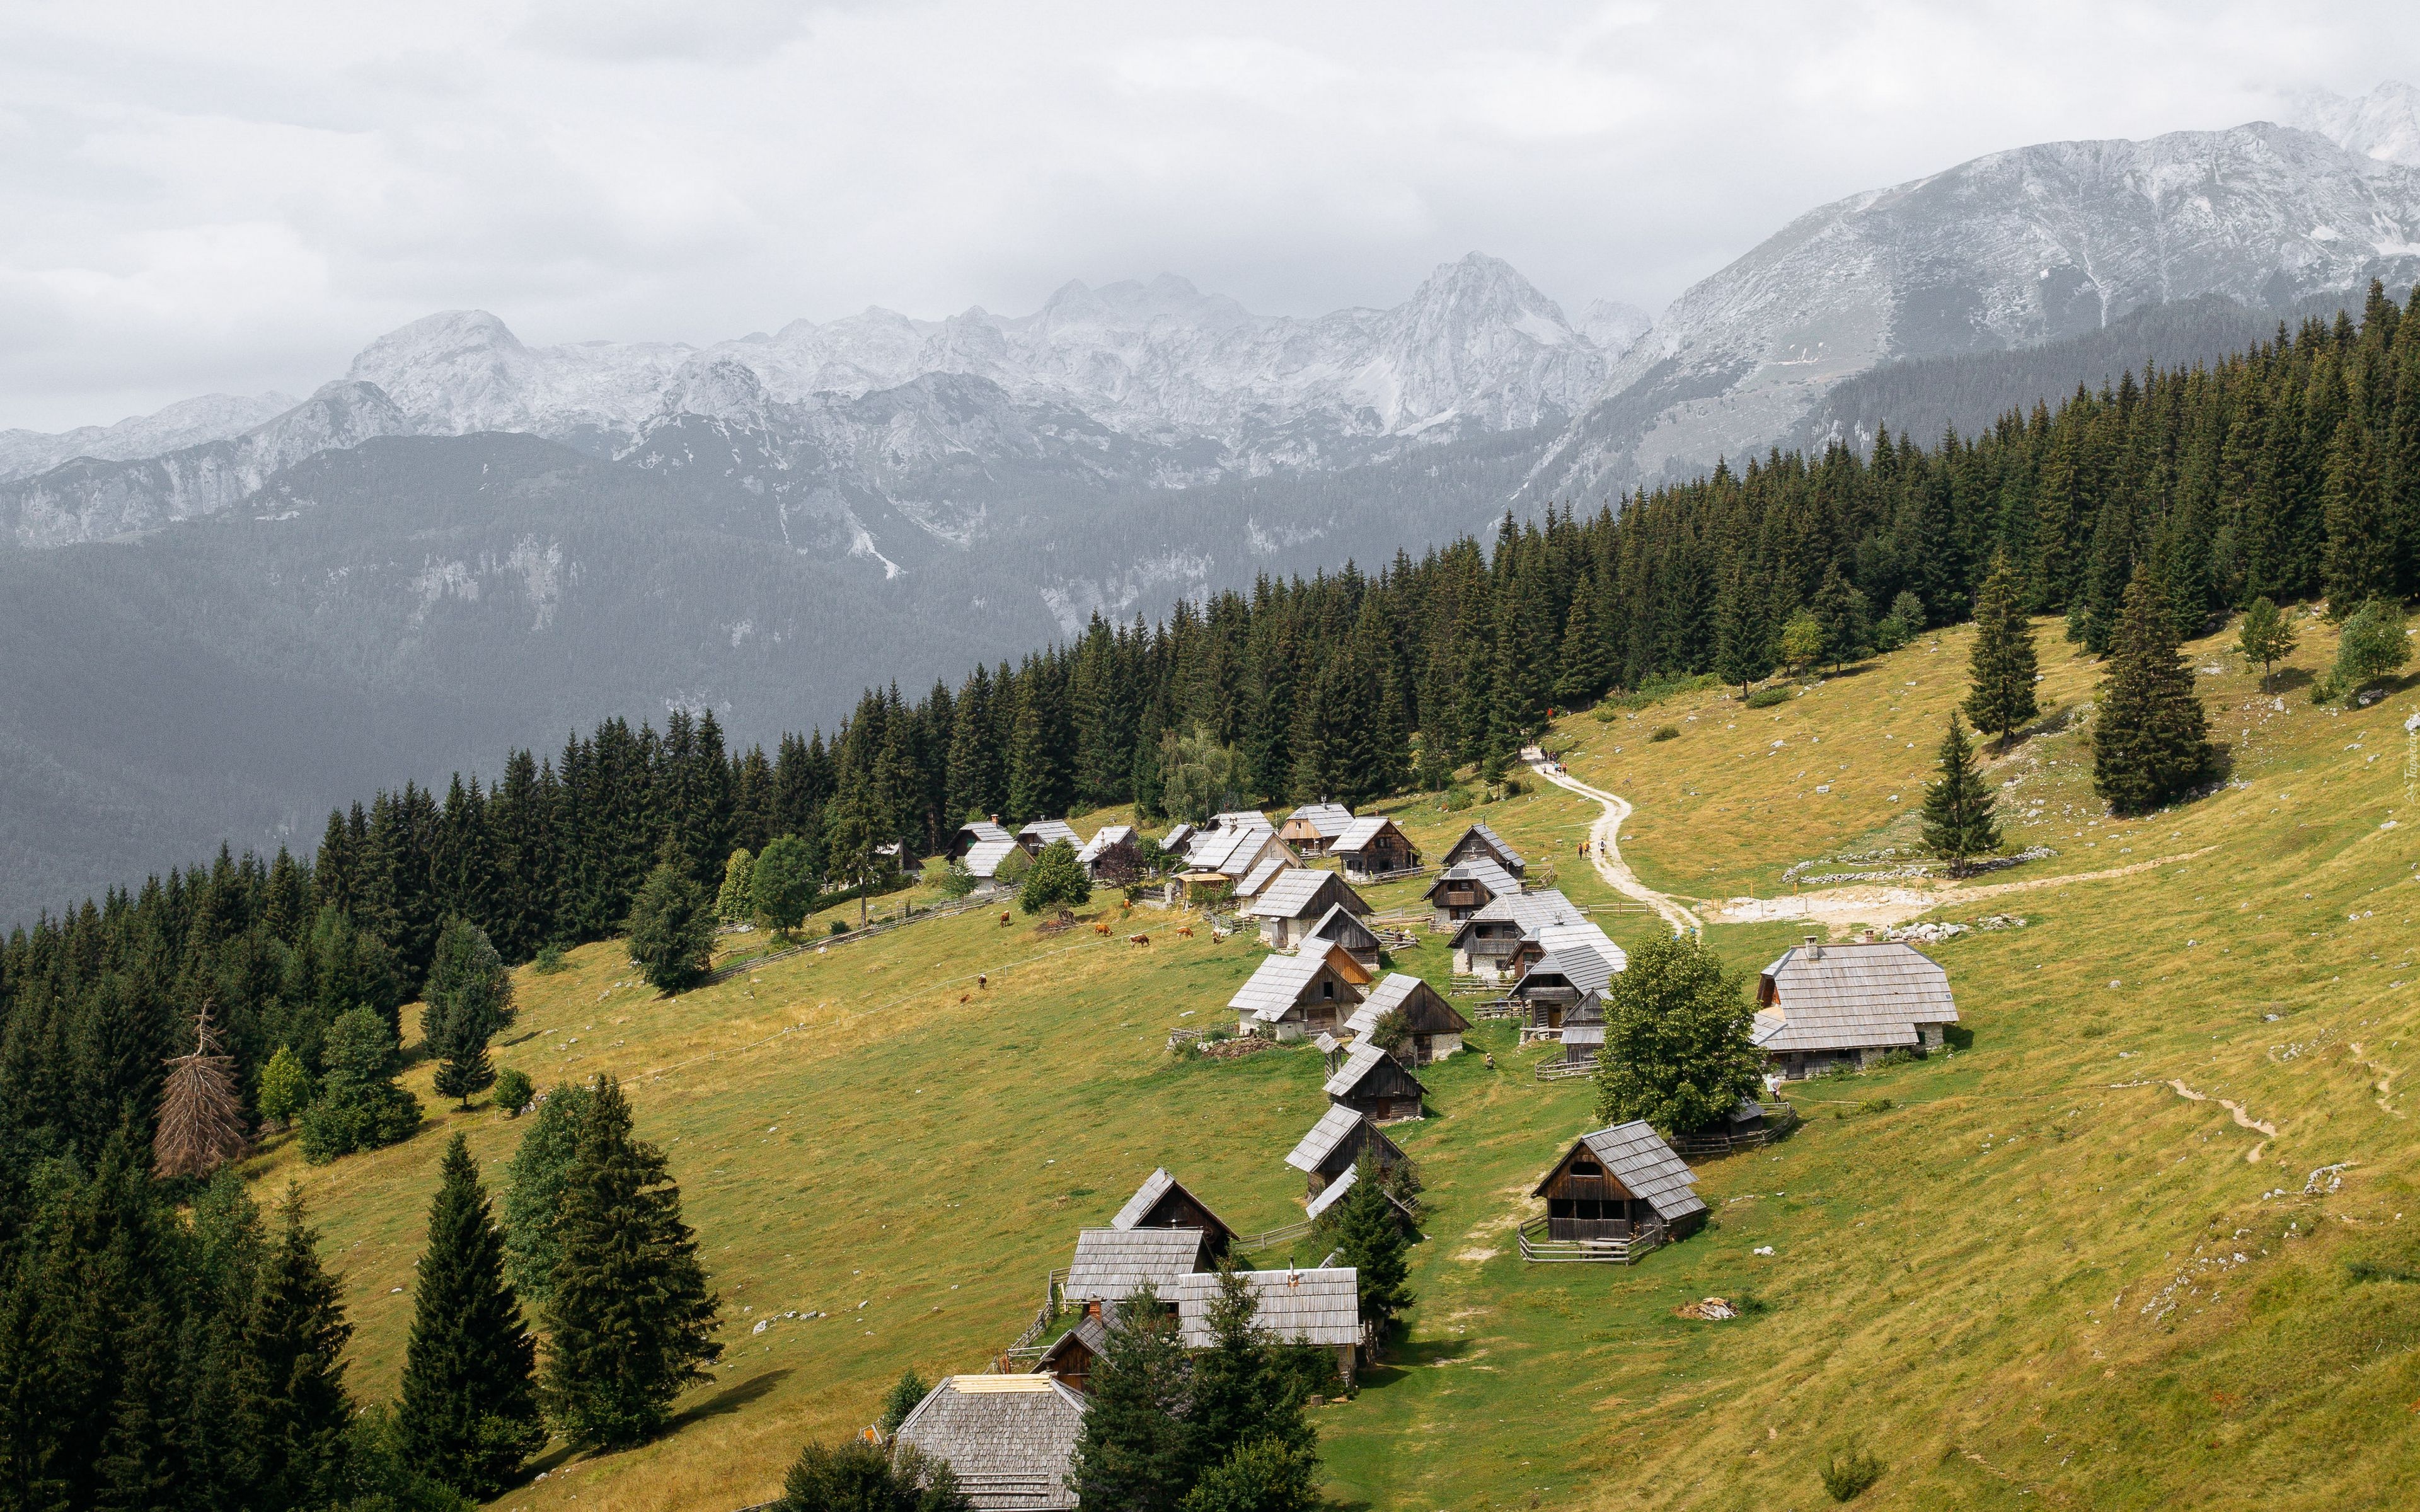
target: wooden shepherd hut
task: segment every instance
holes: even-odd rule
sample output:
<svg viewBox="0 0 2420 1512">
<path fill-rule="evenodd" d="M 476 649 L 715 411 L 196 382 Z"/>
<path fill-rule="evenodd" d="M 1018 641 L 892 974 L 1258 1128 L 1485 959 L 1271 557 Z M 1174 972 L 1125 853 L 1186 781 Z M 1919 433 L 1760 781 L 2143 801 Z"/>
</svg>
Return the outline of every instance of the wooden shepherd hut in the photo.
<svg viewBox="0 0 2420 1512">
<path fill-rule="evenodd" d="M 1286 1157 L 1285 1164 L 1306 1174 L 1309 1196 L 1315 1196 L 1339 1179 L 1350 1174 L 1364 1154 L 1383 1170 L 1392 1170 L 1407 1161 L 1402 1149 L 1359 1109 L 1334 1103 Z"/>
<path fill-rule="evenodd" d="M 1378 965 L 1383 945 L 1377 934 L 1342 902 L 1332 906 L 1311 929 L 1304 948 L 1311 949 L 1334 945 L 1343 949 L 1367 969 L 1374 972 Z"/>
<path fill-rule="evenodd" d="M 1335 872 L 1290 868 L 1272 877 L 1243 910 L 1243 918 L 1259 919 L 1263 942 L 1275 949 L 1291 949 L 1302 944 L 1311 930 L 1330 910 L 1341 906 L 1357 917 L 1365 917 L 1372 911 L 1369 904 Z"/>
<path fill-rule="evenodd" d="M 1049 1376 L 1078 1393 L 1088 1393 L 1091 1372 L 1104 1347 L 1109 1321 L 1114 1318 L 1116 1304 L 1106 1304 L 1098 1313 L 1088 1312 L 1077 1324 L 1047 1347 L 1032 1369 L 1035 1374 Z"/>
<path fill-rule="evenodd" d="M 1469 916 L 1451 937 L 1452 970 L 1490 981 L 1510 983 L 1517 980 L 1547 949 L 1541 934 L 1552 927 L 1586 923 L 1585 916 L 1558 889 L 1497 898 Z"/>
<path fill-rule="evenodd" d="M 1334 803 L 1305 804 L 1293 811 L 1279 828 L 1280 836 L 1303 855 L 1313 856 L 1326 855 L 1330 844 L 1352 825 L 1356 817 L 1346 806 Z"/>
<path fill-rule="evenodd" d="M 1772 1073 L 1793 1080 L 1844 1067 L 1870 1065 L 1894 1049 L 1924 1055 L 1943 1045 L 1946 1026 L 1959 1019 L 1944 968 L 1907 944 L 1896 942 L 1827 943 L 1809 935 L 1768 965 L 1760 976 L 1754 1041 L 1766 1054 Z"/>
<path fill-rule="evenodd" d="M 1226 1256 L 1236 1233 L 1164 1167 L 1156 1167 L 1109 1222 L 1114 1229 L 1177 1228 L 1199 1229 L 1204 1234 L 1213 1259 Z"/>
<path fill-rule="evenodd" d="M 1369 971 L 1339 946 L 1321 951 L 1306 949 L 1293 955 L 1273 954 L 1265 958 L 1228 1004 L 1237 1014 L 1239 1033 L 1266 1033 L 1286 1041 L 1322 1031 L 1335 1032 L 1361 1001 L 1372 979 Z"/>
<path fill-rule="evenodd" d="M 1102 881 L 1106 872 L 1109 876 L 1130 878 L 1141 875 L 1141 864 L 1135 829 L 1130 825 L 1107 825 L 1080 847 L 1076 857 L 1090 880 Z"/>
<path fill-rule="evenodd" d="M 1602 948 L 1592 941 L 1573 941 L 1545 951 L 1507 993 L 1523 1009 L 1523 1040 L 1558 1039 L 1568 1018 L 1586 1015 L 1602 1024 L 1602 1001 L 1616 974 L 1626 967 L 1626 957 L 1608 939 Z"/>
<path fill-rule="evenodd" d="M 1414 869 L 1419 865 L 1419 855 L 1408 837 L 1391 818 L 1374 815 L 1357 818 L 1351 826 L 1332 841 L 1326 853 L 1341 859 L 1346 878 L 1353 880 L 1373 880 Z"/>
<path fill-rule="evenodd" d="M 1463 1036 L 1469 1030 L 1469 1021 L 1424 980 L 1406 973 L 1392 973 L 1379 982 L 1346 1022 L 1345 1027 L 1364 1041 L 1388 1011 L 1401 1014 L 1410 1035 L 1408 1048 L 1414 1065 L 1422 1065 L 1451 1056 L 1463 1048 Z"/>
<path fill-rule="evenodd" d="M 1207 1235 L 1199 1228 L 1087 1228 L 1080 1231 L 1061 1293 L 1066 1303 L 1096 1313 L 1103 1304 L 1123 1302 L 1148 1286 L 1164 1298 L 1179 1277 L 1216 1268 Z"/>
<path fill-rule="evenodd" d="M 1377 1122 L 1422 1117 L 1423 1084 L 1395 1057 L 1366 1041 L 1354 1046 L 1337 1071 L 1327 1078 L 1324 1088 L 1334 1103 L 1359 1111 Z"/>
<path fill-rule="evenodd" d="M 1488 859 L 1517 879 L 1526 876 L 1526 860 L 1486 824 L 1478 823 L 1470 825 L 1440 858 L 1440 867 L 1450 867 L 1467 860 Z"/>
<path fill-rule="evenodd" d="M 1258 1301 L 1253 1327 L 1275 1341 L 1308 1343 L 1332 1351 L 1342 1379 L 1349 1388 L 1355 1380 L 1362 1336 L 1358 1307 L 1357 1272 L 1351 1266 L 1240 1273 Z M 1185 1277 L 1174 1291 L 1182 1337 L 1187 1349 L 1203 1350 L 1215 1344 L 1209 1329 L 1209 1310 L 1219 1290 L 1216 1273 Z"/>
<path fill-rule="evenodd" d="M 1694 1192 L 1695 1175 L 1645 1120 L 1635 1120 L 1582 1135 L 1537 1185 L 1532 1196 L 1547 1200 L 1546 1237 L 1556 1241 L 1665 1239 L 1683 1237 L 1703 1220 L 1707 1206 Z"/>
<path fill-rule="evenodd" d="M 1014 843 L 1015 835 L 997 822 L 996 815 L 993 819 L 972 821 L 960 826 L 954 834 L 948 853 L 948 859 L 960 862 L 965 860 L 970 849 L 980 843 L 990 841 Z"/>
<path fill-rule="evenodd" d="M 1490 903 L 1501 897 L 1517 896 L 1524 890 L 1521 881 L 1490 858 L 1482 856 L 1447 864 L 1423 896 L 1432 912 L 1432 928 L 1440 931 L 1450 930 Z"/>
<path fill-rule="evenodd" d="M 1027 851 L 1030 856 L 1038 857 L 1040 852 L 1049 844 L 1063 841 L 1079 851 L 1085 842 L 1079 833 L 1064 820 L 1034 820 L 1018 830 L 1015 838 L 1019 846 Z"/>
<path fill-rule="evenodd" d="M 980 1512 L 1059 1512 L 1078 1505 L 1071 1473 L 1087 1398 L 1048 1374 L 985 1374 L 945 1377 L 899 1426 L 894 1443 L 913 1447 L 949 1466 L 970 1504 Z"/>
</svg>

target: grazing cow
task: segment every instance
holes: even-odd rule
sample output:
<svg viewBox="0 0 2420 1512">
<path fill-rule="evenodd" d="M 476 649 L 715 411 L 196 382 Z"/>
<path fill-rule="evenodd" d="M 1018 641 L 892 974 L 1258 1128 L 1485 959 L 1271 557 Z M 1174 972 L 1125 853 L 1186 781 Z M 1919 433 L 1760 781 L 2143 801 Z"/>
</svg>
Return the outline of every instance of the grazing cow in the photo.
<svg viewBox="0 0 2420 1512">
<path fill-rule="evenodd" d="M 958 1000 L 959 1004 L 963 1005 L 970 1001 L 971 994 L 962 994 Z"/>
<path fill-rule="evenodd" d="M 1009 927 L 1011 923 L 1011 914 L 1007 911 L 1002 911 L 999 920 L 1001 927 Z"/>
<path fill-rule="evenodd" d="M 1110 933 L 1109 925 L 1105 921 L 1096 921 L 1094 926 L 1096 934 L 1107 935 Z"/>
<path fill-rule="evenodd" d="M 1178 937 L 1188 938 L 1194 937 L 1194 933 L 1190 925 L 1184 925 L 1177 928 L 1175 933 Z"/>
<path fill-rule="evenodd" d="M 978 985 L 979 989 L 987 988 L 987 974 L 979 974 L 978 979 Z"/>
<path fill-rule="evenodd" d="M 1150 943 L 1148 933 L 1138 933 L 1127 935 L 1128 943 L 1140 946 L 1146 946 Z"/>
</svg>

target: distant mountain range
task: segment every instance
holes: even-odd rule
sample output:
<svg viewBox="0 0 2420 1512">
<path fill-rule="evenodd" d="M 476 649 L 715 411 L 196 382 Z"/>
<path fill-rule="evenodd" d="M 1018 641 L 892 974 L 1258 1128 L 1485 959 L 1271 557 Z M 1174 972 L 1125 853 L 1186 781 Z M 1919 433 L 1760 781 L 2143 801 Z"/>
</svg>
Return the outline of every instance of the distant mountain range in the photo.
<svg viewBox="0 0 2420 1512">
<path fill-rule="evenodd" d="M 484 311 L 436 314 L 380 337 L 311 397 L 208 395 L 139 419 L 56 435 L 0 431 L 0 641 L 48 664 L 0 687 L 0 921 L 179 858 L 218 839 L 312 838 L 330 801 L 496 761 L 505 742 L 547 744 L 605 714 L 712 706 L 741 739 L 834 719 L 867 681 L 924 682 L 1078 628 L 1093 611 L 1125 617 L 1269 572 L 1383 560 L 1549 500 L 1592 503 L 1774 445 L 1866 439 L 1877 419 L 1931 433 L 2137 363 L 2208 356 L 2285 312 L 2420 271 L 2420 134 L 2413 90 L 2391 85 L 2363 98 L 2304 97 L 2291 124 L 2020 148 L 1812 210 L 1682 296 L 1661 317 L 1602 303 L 1573 319 L 1506 263 L 1477 254 L 1440 268 L 1400 305 L 1304 318 L 1258 315 L 1179 279 L 1062 288 L 1033 315 L 920 320 L 883 310 L 714 344 L 525 344 Z"/>
</svg>

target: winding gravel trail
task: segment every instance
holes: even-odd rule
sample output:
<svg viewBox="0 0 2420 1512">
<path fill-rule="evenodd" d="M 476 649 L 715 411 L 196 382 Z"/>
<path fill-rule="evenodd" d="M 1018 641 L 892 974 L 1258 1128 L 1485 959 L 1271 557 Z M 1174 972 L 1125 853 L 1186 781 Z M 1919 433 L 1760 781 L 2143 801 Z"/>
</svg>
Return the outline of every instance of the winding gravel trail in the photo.
<svg viewBox="0 0 2420 1512">
<path fill-rule="evenodd" d="M 1618 795 L 1582 783 L 1541 754 L 1526 753 L 1532 771 L 1546 781 L 1598 802 L 1604 810 L 1591 827 L 1589 838 L 1590 856 L 1599 876 L 1618 892 L 1650 905 L 1677 931 L 1703 932 L 1703 919 L 1676 900 L 1645 885 L 1621 857 L 1618 843 L 1619 827 L 1634 810 L 1632 804 Z"/>
</svg>

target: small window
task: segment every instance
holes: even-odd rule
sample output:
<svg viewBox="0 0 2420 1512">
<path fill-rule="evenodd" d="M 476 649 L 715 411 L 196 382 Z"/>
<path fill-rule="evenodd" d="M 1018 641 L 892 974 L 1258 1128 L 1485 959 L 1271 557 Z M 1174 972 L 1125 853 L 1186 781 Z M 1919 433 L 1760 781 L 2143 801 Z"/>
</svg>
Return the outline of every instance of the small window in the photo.
<svg viewBox="0 0 2420 1512">
<path fill-rule="evenodd" d="M 1601 1177 L 1604 1173 L 1603 1167 L 1595 1162 L 1584 1158 L 1574 1162 L 1570 1168 L 1570 1174 L 1580 1177 Z"/>
<path fill-rule="evenodd" d="M 1332 1000 L 1334 996 L 1334 982 L 1330 980 L 1322 980 L 1322 999 L 1326 1000 Z"/>
</svg>

